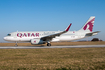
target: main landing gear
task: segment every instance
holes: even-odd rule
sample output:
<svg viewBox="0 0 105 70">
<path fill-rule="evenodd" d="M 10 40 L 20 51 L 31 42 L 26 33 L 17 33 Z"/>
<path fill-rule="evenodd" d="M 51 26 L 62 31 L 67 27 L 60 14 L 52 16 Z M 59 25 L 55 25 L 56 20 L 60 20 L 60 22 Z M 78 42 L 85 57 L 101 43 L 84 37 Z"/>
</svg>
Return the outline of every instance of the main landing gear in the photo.
<svg viewBox="0 0 105 70">
<path fill-rule="evenodd" d="M 48 41 L 47 46 L 51 46 L 51 43 L 49 42 Z"/>
</svg>

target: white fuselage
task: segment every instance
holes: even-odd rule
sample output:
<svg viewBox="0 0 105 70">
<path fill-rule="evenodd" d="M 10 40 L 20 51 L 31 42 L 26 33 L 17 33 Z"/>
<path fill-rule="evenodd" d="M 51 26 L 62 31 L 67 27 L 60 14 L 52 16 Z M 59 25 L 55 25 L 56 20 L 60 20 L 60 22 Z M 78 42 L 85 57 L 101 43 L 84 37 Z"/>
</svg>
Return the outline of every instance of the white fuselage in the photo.
<svg viewBox="0 0 105 70">
<path fill-rule="evenodd" d="M 30 42 L 32 38 L 33 40 L 34 38 L 37 39 L 41 39 L 43 37 L 54 34 L 61 32 L 62 31 L 38 31 L 40 32 L 36 31 L 38 32 L 14 32 L 9 34 L 5 37 L 3 38 L 7 41 L 14 41 L 19 42 L 17 41 L 24 42 Z M 51 42 L 64 41 L 70 41 L 84 38 L 86 33 L 77 31 L 68 31 L 68 32 L 63 34 L 59 36 L 57 36 L 51 40 Z"/>
</svg>

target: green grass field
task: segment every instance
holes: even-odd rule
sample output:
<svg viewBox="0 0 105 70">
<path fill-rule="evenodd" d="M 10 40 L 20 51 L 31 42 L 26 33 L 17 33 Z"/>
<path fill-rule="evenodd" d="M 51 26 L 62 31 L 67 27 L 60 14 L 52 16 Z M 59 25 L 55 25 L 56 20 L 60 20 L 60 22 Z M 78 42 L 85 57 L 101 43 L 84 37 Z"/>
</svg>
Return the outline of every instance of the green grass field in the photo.
<svg viewBox="0 0 105 70">
<path fill-rule="evenodd" d="M 105 48 L 56 48 L 54 49 L 0 49 L 0 70 L 105 70 Z"/>
</svg>

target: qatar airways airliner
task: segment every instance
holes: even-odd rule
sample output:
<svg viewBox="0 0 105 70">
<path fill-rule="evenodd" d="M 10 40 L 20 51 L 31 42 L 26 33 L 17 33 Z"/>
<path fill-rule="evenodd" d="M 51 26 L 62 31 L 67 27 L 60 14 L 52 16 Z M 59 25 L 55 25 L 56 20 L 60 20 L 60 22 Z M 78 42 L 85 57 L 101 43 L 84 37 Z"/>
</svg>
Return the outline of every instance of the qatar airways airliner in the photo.
<svg viewBox="0 0 105 70">
<path fill-rule="evenodd" d="M 95 18 L 94 16 L 91 16 L 85 24 L 80 30 L 76 31 L 69 31 L 69 29 L 71 25 L 71 24 L 63 31 L 35 31 L 21 32 L 17 32 L 19 31 L 10 33 L 5 37 L 4 36 L 4 40 L 9 41 L 11 41 L 16 42 L 16 46 L 17 46 L 17 42 L 30 42 L 32 44 L 43 44 L 47 43 L 47 46 L 51 46 L 51 43 L 50 42 L 66 41 L 69 41 L 76 40 L 92 36 L 97 34 L 101 31 L 92 32 Z"/>
</svg>

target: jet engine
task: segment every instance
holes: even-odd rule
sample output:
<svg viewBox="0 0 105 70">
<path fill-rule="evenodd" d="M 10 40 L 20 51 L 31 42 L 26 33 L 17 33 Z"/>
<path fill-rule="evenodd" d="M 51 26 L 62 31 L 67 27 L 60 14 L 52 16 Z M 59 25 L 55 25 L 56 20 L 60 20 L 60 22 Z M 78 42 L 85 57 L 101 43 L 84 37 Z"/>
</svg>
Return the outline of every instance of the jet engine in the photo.
<svg viewBox="0 0 105 70">
<path fill-rule="evenodd" d="M 32 39 L 31 42 L 31 44 L 44 44 L 45 42 L 43 40 L 37 39 Z"/>
</svg>

